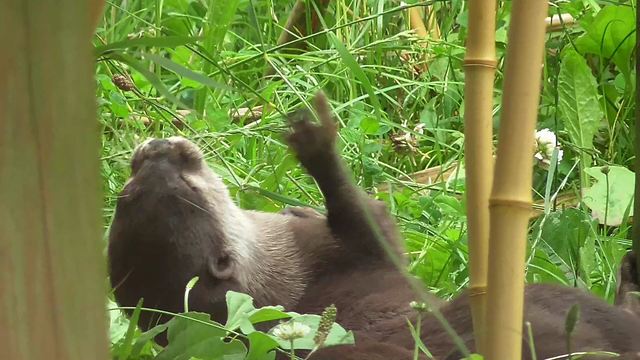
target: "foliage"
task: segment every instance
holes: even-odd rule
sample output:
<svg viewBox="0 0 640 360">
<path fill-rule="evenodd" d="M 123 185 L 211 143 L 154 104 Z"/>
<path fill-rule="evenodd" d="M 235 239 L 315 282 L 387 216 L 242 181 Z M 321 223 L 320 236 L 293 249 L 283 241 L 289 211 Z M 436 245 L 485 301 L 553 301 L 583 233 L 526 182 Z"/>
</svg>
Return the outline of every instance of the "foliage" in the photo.
<svg viewBox="0 0 640 360">
<path fill-rule="evenodd" d="M 334 322 L 322 331 L 319 327 L 321 315 L 301 315 L 294 312 L 285 312 L 281 306 L 254 307 L 252 298 L 245 294 L 229 291 L 226 297 L 228 315 L 226 323 L 222 325 L 210 319 L 210 315 L 196 312 L 189 312 L 178 314 L 165 324 L 158 325 L 139 335 L 135 338 L 127 336 L 120 337 L 113 341 L 112 352 L 119 360 L 133 359 L 178 360 L 187 360 L 195 358 L 205 360 L 227 359 L 248 360 L 256 360 L 275 359 L 274 349 L 278 348 L 285 349 L 279 351 L 312 350 L 318 345 L 314 338 L 319 332 L 325 332 L 322 346 L 330 346 L 342 344 L 350 344 L 354 342 L 353 334 Z M 289 342 L 273 330 L 283 324 L 272 326 L 272 331 L 266 332 L 256 330 L 255 325 L 285 320 L 289 322 L 299 324 L 309 331 Z M 154 349 L 152 341 L 159 334 L 166 331 L 167 335 L 168 345 L 159 351 Z M 128 329 L 135 329 L 137 318 L 135 314 L 142 310 L 139 305 L 135 310 L 130 323 L 126 325 Z M 245 345 L 248 340 L 249 348 Z M 143 311 L 152 311 L 150 308 Z"/>
<path fill-rule="evenodd" d="M 443 298 L 456 295 L 468 283 L 464 193 L 463 114 L 462 96 L 464 83 L 463 62 L 468 2 L 452 0 L 433 3 L 443 39 L 429 42 L 424 48 L 408 29 L 405 12 L 399 2 L 379 0 L 339 0 L 332 2 L 322 21 L 325 30 L 309 37 L 307 52 L 286 52 L 275 45 L 293 2 L 284 0 L 180 1 L 127 0 L 109 3 L 94 42 L 98 67 L 96 77 L 100 124 L 103 135 L 102 158 L 105 200 L 104 221 L 106 229 L 112 218 L 116 197 L 129 173 L 128 163 L 133 147 L 145 138 L 181 134 L 200 144 L 210 165 L 223 177 L 240 207 L 274 212 L 288 205 L 322 206 L 321 194 L 287 149 L 281 137 L 286 128 L 282 115 L 299 107 L 320 88 L 327 92 L 340 123 L 339 146 L 358 184 L 388 204 L 404 236 L 410 260 L 409 270 Z M 547 211 L 532 222 L 527 273 L 528 281 L 556 282 L 587 288 L 610 301 L 615 291 L 615 273 L 624 249 L 628 247 L 628 200 L 633 159 L 635 94 L 633 1 L 588 1 L 554 2 L 549 13 L 571 13 L 578 23 L 548 34 L 538 126 L 555 132 L 565 154 L 561 162 L 548 168 L 534 167 L 534 196 Z M 499 2 L 496 43 L 499 66 L 496 78 L 494 130 L 497 129 L 510 2 Z M 250 330 L 254 319 L 241 317 L 231 326 L 249 337 L 249 359 L 259 359 L 263 350 L 273 345 L 270 334 Z M 201 315 L 190 313 L 170 324 L 177 329 L 185 322 L 202 324 L 185 330 L 207 335 L 213 346 L 224 346 L 212 339 L 223 334 Z M 419 182 L 409 175 L 432 167 L 452 168 L 456 170 L 432 181 Z M 111 332 L 116 355 L 127 333 L 124 320 L 112 314 Z M 135 348 L 141 359 L 157 350 L 147 341 L 153 337 L 136 331 L 133 341 L 146 342 Z M 112 83 L 113 75 L 125 75 L 136 86 L 128 92 Z M 263 73 L 269 63 L 275 68 L 275 77 L 265 78 Z M 601 166 L 609 166 L 608 187 L 602 180 Z M 427 70 L 420 66 L 426 51 L 430 58 Z M 164 351 L 179 351 L 178 333 L 175 342 Z M 251 107 L 262 113 L 258 121 L 251 115 Z M 567 197 L 577 199 L 567 206 L 559 200 Z"/>
</svg>

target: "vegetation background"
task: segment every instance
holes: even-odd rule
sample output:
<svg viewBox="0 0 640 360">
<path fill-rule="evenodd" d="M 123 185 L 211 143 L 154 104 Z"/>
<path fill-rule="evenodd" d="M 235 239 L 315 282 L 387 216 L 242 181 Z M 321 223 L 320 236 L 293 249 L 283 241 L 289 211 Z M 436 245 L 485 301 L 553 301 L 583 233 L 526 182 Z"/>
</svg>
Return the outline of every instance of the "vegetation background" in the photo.
<svg viewBox="0 0 640 360">
<path fill-rule="evenodd" d="M 463 116 L 465 111 L 462 97 L 464 84 L 463 63 L 467 18 L 467 1 L 456 0 L 430 2 L 370 0 L 333 0 L 321 21 L 323 30 L 309 37 L 306 52 L 284 52 L 276 44 L 294 2 L 290 0 L 109 0 L 95 39 L 100 129 L 102 133 L 102 170 L 105 202 L 104 215 L 105 233 L 112 218 L 116 199 L 128 175 L 131 150 L 145 138 L 183 135 L 201 145 L 211 166 L 223 177 L 241 207 L 275 212 L 288 205 L 322 206 L 322 199 L 314 182 L 306 175 L 281 139 L 286 127 L 283 115 L 299 107 L 320 88 L 328 94 L 338 119 L 341 151 L 359 185 L 388 204 L 405 237 L 412 272 L 441 297 L 456 296 L 468 283 L 464 181 Z M 549 15 L 570 13 L 577 22 L 564 24 L 547 36 L 538 129 L 548 128 L 556 134 L 562 160 L 557 150 L 534 167 L 534 190 L 539 212 L 530 229 L 527 281 L 552 282 L 585 288 L 610 301 L 615 293 L 617 264 L 630 243 L 628 237 L 633 189 L 633 134 L 635 103 L 635 1 L 576 0 L 551 2 Z M 138 337 L 118 311 L 110 311 L 114 358 L 142 358 L 154 353 L 150 344 L 132 354 L 130 346 Z M 495 81 L 495 130 L 501 106 L 502 70 L 511 1 L 499 1 L 496 28 L 499 67 Z M 416 4 L 431 5 L 441 34 L 438 39 L 420 39 L 409 29 L 407 8 Z M 264 76 L 269 65 L 276 75 Z"/>
</svg>

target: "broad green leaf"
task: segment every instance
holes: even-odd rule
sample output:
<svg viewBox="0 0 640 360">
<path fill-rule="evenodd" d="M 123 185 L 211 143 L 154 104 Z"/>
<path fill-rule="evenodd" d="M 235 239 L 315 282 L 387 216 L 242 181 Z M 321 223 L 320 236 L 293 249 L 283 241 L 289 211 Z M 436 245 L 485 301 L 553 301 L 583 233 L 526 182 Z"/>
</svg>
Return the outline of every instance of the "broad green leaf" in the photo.
<svg viewBox="0 0 640 360">
<path fill-rule="evenodd" d="M 559 262 L 565 271 L 570 271 L 566 274 L 569 279 L 581 270 L 580 266 L 582 259 L 580 251 L 589 241 L 593 237 L 591 225 L 592 221 L 588 215 L 577 209 L 567 209 L 563 211 L 553 212 L 547 215 L 541 234 L 543 240 L 555 254 L 555 262 Z"/>
<path fill-rule="evenodd" d="M 314 341 L 314 337 L 317 331 L 320 319 L 320 315 L 310 315 L 300 315 L 292 317 L 291 321 L 299 322 L 310 327 L 311 331 L 305 336 L 293 341 L 293 348 L 301 350 L 309 350 L 313 349 L 315 345 Z M 334 323 L 324 343 L 324 346 L 342 345 L 354 343 L 354 337 L 352 331 L 346 331 L 343 327 L 336 323 Z M 281 348 L 286 350 L 291 349 L 291 343 L 287 340 L 283 340 L 272 335 L 269 335 L 278 342 Z"/>
<path fill-rule="evenodd" d="M 297 313 L 289 312 L 285 312 L 282 307 L 278 306 L 267 306 L 253 311 L 248 314 L 250 320 L 252 324 L 262 323 L 263 322 L 284 319 L 289 318 Z"/>
<path fill-rule="evenodd" d="M 169 343 L 156 358 L 156 360 L 188 360 L 194 357 L 204 360 L 240 360 L 244 359 L 247 352 L 243 343 L 239 340 L 235 339 L 233 340 L 225 339 L 226 331 L 210 320 L 210 316 L 207 314 L 190 312 L 183 315 L 189 318 L 181 317 L 174 317 L 168 324 L 168 337 Z"/>
<path fill-rule="evenodd" d="M 258 309 L 254 308 L 252 296 L 245 294 L 232 291 L 228 291 L 226 297 L 228 312 L 227 321 L 225 327 L 229 330 L 234 330 L 240 328 L 243 333 L 248 334 L 255 331 L 253 324 L 261 323 L 263 322 L 288 318 L 292 316 L 297 316 L 298 314 L 294 312 L 285 312 L 281 306 L 268 306 Z"/>
<path fill-rule="evenodd" d="M 201 38 L 196 37 L 176 36 L 168 36 L 166 37 L 145 37 L 120 41 L 100 46 L 95 47 L 94 52 L 96 56 L 101 56 L 109 52 L 116 50 L 128 49 L 136 47 L 166 47 L 173 48 L 182 45 L 194 43 Z"/>
<path fill-rule="evenodd" d="M 256 309 L 253 304 L 253 300 L 251 296 L 245 294 L 232 291 L 228 291 L 226 294 L 226 300 L 228 312 L 227 320 L 225 326 L 229 330 L 234 330 L 241 327 L 246 329 L 248 327 L 252 329 L 248 314 Z"/>
<path fill-rule="evenodd" d="M 593 150 L 593 138 L 604 115 L 599 102 L 596 82 L 584 58 L 573 49 L 569 48 L 563 54 L 561 67 L 558 81 L 559 103 L 559 110 L 561 118 L 572 142 L 576 147 L 586 150 Z M 585 168 L 591 165 L 591 158 L 588 153 L 581 154 L 582 166 Z"/>
<path fill-rule="evenodd" d="M 161 333 L 167 329 L 168 325 L 166 322 L 165 324 L 161 324 L 154 327 L 150 329 L 142 334 L 137 338 L 135 343 L 133 346 L 131 353 L 131 357 L 135 359 L 138 358 L 141 353 L 147 344 L 154 339 L 157 335 Z"/>
<path fill-rule="evenodd" d="M 605 58 L 611 58 L 628 80 L 630 77 L 630 68 L 632 56 L 636 41 L 635 26 L 635 10 L 629 6 L 619 5 L 621 6 L 606 6 L 596 15 L 593 21 L 582 24 L 587 32 L 576 40 L 576 45 L 579 51 L 585 53 L 589 53 L 601 56 Z"/>
<path fill-rule="evenodd" d="M 362 129 L 364 133 L 369 135 L 373 135 L 377 133 L 380 127 L 380 122 L 375 118 L 370 117 L 366 117 L 361 120 L 360 124 L 360 128 Z"/>
<path fill-rule="evenodd" d="M 629 215 L 633 215 L 633 208 L 632 206 L 635 182 L 635 174 L 624 167 L 618 166 L 610 166 L 608 175 L 603 174 L 600 167 L 594 167 L 585 169 L 585 173 L 597 180 L 594 185 L 584 191 L 583 198 L 584 203 L 592 210 L 592 214 L 601 224 L 605 224 L 605 215 L 607 225 L 615 226 L 620 225 L 627 209 L 630 208 Z"/>
<path fill-rule="evenodd" d="M 278 347 L 278 342 L 273 339 L 268 335 L 261 332 L 254 332 L 248 335 L 250 345 L 249 348 L 249 352 L 245 360 L 271 360 L 275 359 L 276 352 L 272 350 Z"/>
</svg>

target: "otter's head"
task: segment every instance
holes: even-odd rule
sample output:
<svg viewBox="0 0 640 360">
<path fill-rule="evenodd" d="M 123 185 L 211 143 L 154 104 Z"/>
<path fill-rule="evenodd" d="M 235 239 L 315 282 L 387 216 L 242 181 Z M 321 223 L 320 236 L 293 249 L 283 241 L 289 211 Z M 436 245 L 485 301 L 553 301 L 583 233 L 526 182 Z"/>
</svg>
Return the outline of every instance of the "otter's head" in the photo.
<svg viewBox="0 0 640 360">
<path fill-rule="evenodd" d="M 132 172 L 118 200 L 109 238 L 110 277 L 117 301 L 123 306 L 135 306 L 140 298 L 144 298 L 144 306 L 175 312 L 183 312 L 183 297 L 186 284 L 197 275 L 199 280 L 189 297 L 190 309 L 210 313 L 219 321 L 226 318 L 225 295 L 227 290 L 243 291 L 241 268 L 251 259 L 252 228 L 239 218 L 243 215 L 230 199 L 227 189 L 219 177 L 204 162 L 202 152 L 192 143 L 180 136 L 164 139 L 150 139 L 138 146 L 134 153 L 131 163 Z M 140 320 L 140 325 L 145 328 L 153 324 L 154 318 L 148 313 Z"/>
</svg>

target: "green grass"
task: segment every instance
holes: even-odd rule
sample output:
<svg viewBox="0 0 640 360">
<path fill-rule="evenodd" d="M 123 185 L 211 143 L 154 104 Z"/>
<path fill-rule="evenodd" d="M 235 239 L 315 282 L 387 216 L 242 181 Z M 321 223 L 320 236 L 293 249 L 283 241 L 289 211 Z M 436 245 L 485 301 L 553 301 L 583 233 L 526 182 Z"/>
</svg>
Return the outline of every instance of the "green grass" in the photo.
<svg viewBox="0 0 640 360">
<path fill-rule="evenodd" d="M 133 147 L 147 137 L 186 136 L 201 145 L 211 166 L 224 178 L 237 202 L 244 208 L 275 211 L 292 204 L 323 205 L 319 191 L 287 149 L 282 139 L 286 126 L 283 115 L 299 107 L 321 88 L 326 92 L 340 122 L 340 149 L 358 184 L 372 192 L 385 183 L 391 189 L 374 195 L 387 201 L 405 237 L 411 260 L 409 269 L 444 298 L 455 295 L 468 283 L 464 181 L 462 171 L 444 184 L 414 184 L 407 175 L 427 168 L 464 161 L 463 148 L 463 106 L 464 75 L 462 65 L 467 14 L 465 2 L 452 0 L 434 3 L 443 40 L 429 43 L 426 51 L 431 58 L 428 71 L 418 74 L 413 70 L 426 53 L 407 29 L 405 12 L 393 1 L 334 0 L 323 20 L 327 30 L 309 37 L 309 50 L 304 53 L 282 53 L 274 46 L 293 2 L 284 0 L 192 1 L 127 0 L 109 3 L 94 42 L 98 50 L 97 91 L 102 147 L 102 169 L 104 181 L 104 224 L 106 230 L 113 214 L 116 197 L 129 173 L 128 163 Z M 591 218 L 591 208 L 580 202 L 574 210 L 554 206 L 552 195 L 559 191 L 581 195 L 584 183 L 592 183 L 583 171 L 591 165 L 577 162 L 588 158 L 594 166 L 610 165 L 630 168 L 633 160 L 634 89 L 632 57 L 616 58 L 615 52 L 625 52 L 636 35 L 624 36 L 625 23 L 619 25 L 621 36 L 601 37 L 601 47 L 585 44 L 586 33 L 598 38 L 598 29 L 589 24 L 609 7 L 620 6 L 617 17 L 636 2 L 582 1 L 554 4 L 549 13 L 568 12 L 584 23 L 548 35 L 538 129 L 547 127 L 557 133 L 565 155 L 554 172 L 534 167 L 535 200 L 546 199 L 549 211 L 532 224 L 527 281 L 560 283 L 587 288 L 610 301 L 615 292 L 615 271 L 624 249 L 629 247 L 627 221 L 620 226 L 602 226 Z M 510 4 L 502 1 L 498 16 L 496 47 L 499 67 L 496 78 L 494 124 L 497 131 L 501 97 L 502 73 Z M 558 89 L 572 90 L 588 89 L 603 114 L 600 118 L 580 105 L 572 106 L 567 95 Z M 575 46 L 588 69 L 569 78 L 562 76 L 564 53 Z M 232 121 L 228 111 L 261 105 L 273 105 L 257 124 L 243 119 Z M 124 93 L 110 82 L 113 74 L 130 75 L 138 90 Z M 391 140 L 396 135 L 406 135 L 414 142 L 409 151 Z M 272 80 L 262 77 L 269 62 L 283 78 Z M 579 143 L 571 129 L 577 126 L 594 139 Z M 195 109 L 176 127 L 179 105 Z M 595 203 L 609 207 L 614 199 L 597 199 Z M 578 75 L 587 80 L 571 84 Z M 596 124 L 589 129 L 588 120 Z"/>
</svg>

